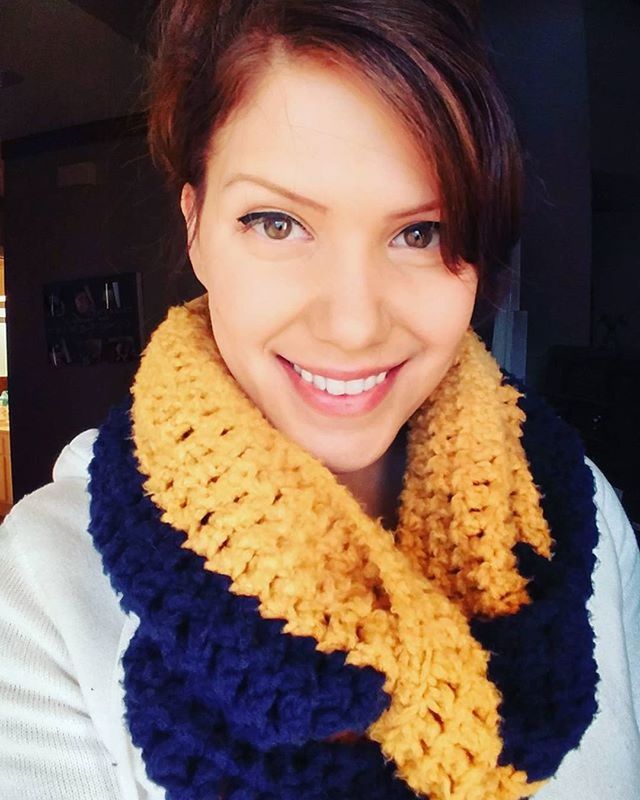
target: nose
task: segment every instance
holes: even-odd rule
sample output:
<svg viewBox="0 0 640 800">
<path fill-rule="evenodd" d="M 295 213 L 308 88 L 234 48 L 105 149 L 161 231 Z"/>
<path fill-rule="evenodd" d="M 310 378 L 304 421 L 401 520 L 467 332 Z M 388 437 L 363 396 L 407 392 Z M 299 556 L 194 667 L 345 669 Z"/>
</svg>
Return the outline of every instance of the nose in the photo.
<svg viewBox="0 0 640 800">
<path fill-rule="evenodd" d="M 391 327 L 391 319 L 388 302 L 389 288 L 384 286 L 383 265 L 376 261 L 375 256 L 363 248 L 354 248 L 350 251 L 343 249 L 335 252 L 317 267 L 317 295 L 312 307 L 310 323 L 311 331 L 315 339 L 331 345 L 337 350 L 347 353 L 364 353 L 388 340 Z"/>
</svg>

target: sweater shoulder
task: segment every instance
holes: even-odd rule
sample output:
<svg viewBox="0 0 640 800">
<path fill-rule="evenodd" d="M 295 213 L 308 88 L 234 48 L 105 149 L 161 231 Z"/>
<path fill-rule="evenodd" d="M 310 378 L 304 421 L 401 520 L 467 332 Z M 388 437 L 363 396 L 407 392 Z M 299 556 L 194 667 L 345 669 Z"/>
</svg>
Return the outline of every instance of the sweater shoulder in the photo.
<svg viewBox="0 0 640 800">
<path fill-rule="evenodd" d="M 85 431 L 64 447 L 54 466 L 52 481 L 24 497 L 13 507 L 0 528 L 0 547 L 4 556 L 24 575 L 22 579 L 51 586 L 57 583 L 71 591 L 70 578 L 82 575 L 90 568 L 86 560 L 91 560 L 92 544 L 87 532 L 89 516 L 88 469 L 92 456 L 95 431 Z M 83 566 L 76 566 L 79 558 Z"/>
<path fill-rule="evenodd" d="M 14 800 L 40 797 L 43 782 L 55 796 L 110 798 L 121 796 L 119 787 L 134 783 L 128 764 L 130 746 L 121 717 L 120 656 L 130 630 L 88 531 L 89 514 L 88 465 L 92 456 L 93 432 L 85 432 L 66 447 L 56 463 L 53 481 L 20 500 L 0 527 L 0 640 L 8 644 L 0 653 L 0 795 Z M 40 750 L 33 748 L 33 741 L 40 742 Z"/>
<path fill-rule="evenodd" d="M 37 598 L 63 636 L 79 628 L 84 628 L 99 618 L 106 636 L 110 630 L 118 636 L 124 616 L 103 569 L 100 557 L 88 532 L 90 497 L 88 489 L 89 476 L 88 469 L 92 456 L 96 431 L 84 431 L 64 448 L 54 466 L 52 481 L 21 499 L 13 508 L 0 527 L 0 557 L 16 583 L 22 587 L 23 594 Z"/>
</svg>

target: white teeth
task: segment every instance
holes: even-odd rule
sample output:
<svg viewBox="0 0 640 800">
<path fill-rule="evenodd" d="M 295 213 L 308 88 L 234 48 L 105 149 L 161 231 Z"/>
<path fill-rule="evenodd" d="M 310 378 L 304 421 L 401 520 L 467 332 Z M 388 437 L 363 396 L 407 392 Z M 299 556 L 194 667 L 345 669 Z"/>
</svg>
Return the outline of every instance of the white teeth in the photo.
<svg viewBox="0 0 640 800">
<path fill-rule="evenodd" d="M 313 381 L 314 386 L 319 389 L 324 391 L 327 387 L 327 379 L 322 376 L 314 376 Z"/>
<path fill-rule="evenodd" d="M 316 375 L 302 368 L 293 362 L 293 367 L 296 373 L 299 374 L 304 381 L 315 386 L 319 390 L 325 391 L 334 396 L 347 395 L 358 395 L 364 392 L 369 391 L 384 381 L 388 373 L 384 372 L 361 379 L 347 381 L 331 379 L 321 375 Z"/>
<path fill-rule="evenodd" d="M 347 395 L 356 395 L 361 393 L 364 391 L 365 379 L 354 380 L 345 382 L 345 391 Z"/>
<path fill-rule="evenodd" d="M 337 396 L 345 394 L 345 382 L 341 380 L 337 380 L 326 378 L 326 390 L 329 394 Z"/>
</svg>

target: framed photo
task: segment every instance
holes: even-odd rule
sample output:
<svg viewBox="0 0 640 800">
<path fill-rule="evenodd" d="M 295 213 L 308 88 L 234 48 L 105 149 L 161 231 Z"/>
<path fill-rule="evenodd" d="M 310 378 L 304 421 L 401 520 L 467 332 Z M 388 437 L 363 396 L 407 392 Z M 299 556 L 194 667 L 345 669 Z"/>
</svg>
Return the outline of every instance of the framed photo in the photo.
<svg viewBox="0 0 640 800">
<path fill-rule="evenodd" d="M 44 285 L 43 293 L 45 329 L 48 358 L 53 367 L 63 367 L 71 365 L 90 365 L 102 363 L 123 363 L 137 360 L 140 354 L 142 338 L 141 323 L 141 274 L 132 272 L 98 277 L 83 278 Z"/>
</svg>

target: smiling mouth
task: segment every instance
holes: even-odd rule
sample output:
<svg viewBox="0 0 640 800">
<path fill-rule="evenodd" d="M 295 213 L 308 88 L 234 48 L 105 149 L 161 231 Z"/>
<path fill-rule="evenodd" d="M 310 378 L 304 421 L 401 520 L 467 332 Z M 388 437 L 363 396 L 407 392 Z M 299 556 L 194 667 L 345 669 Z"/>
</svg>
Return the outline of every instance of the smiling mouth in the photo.
<svg viewBox="0 0 640 800">
<path fill-rule="evenodd" d="M 332 416 L 357 416 L 368 413 L 378 406 L 389 393 L 401 368 L 407 363 L 406 361 L 381 372 L 373 373 L 364 377 L 345 380 L 313 373 L 278 355 L 277 359 L 283 367 L 299 397 L 317 411 Z M 343 376 L 355 373 L 341 372 Z"/>
<path fill-rule="evenodd" d="M 391 366 L 358 370 L 318 369 L 304 366 L 278 355 L 277 357 L 281 362 L 285 363 L 307 384 L 335 396 L 345 395 L 354 396 L 373 389 L 384 382 L 390 373 L 395 371 L 406 362 L 396 362 Z"/>
<path fill-rule="evenodd" d="M 370 391 L 385 381 L 389 373 L 387 370 L 372 374 L 364 378 L 345 380 L 329 377 L 325 375 L 313 373 L 305 369 L 294 363 L 289 362 L 294 370 L 301 378 L 306 383 L 313 386 L 317 389 L 333 396 L 340 396 L 344 395 L 355 396 Z"/>
</svg>

